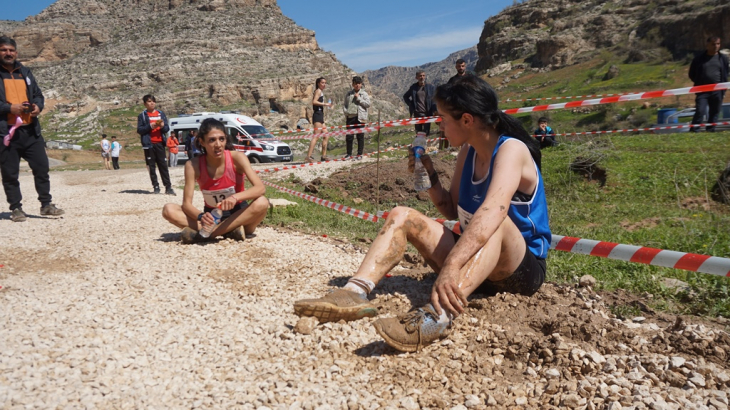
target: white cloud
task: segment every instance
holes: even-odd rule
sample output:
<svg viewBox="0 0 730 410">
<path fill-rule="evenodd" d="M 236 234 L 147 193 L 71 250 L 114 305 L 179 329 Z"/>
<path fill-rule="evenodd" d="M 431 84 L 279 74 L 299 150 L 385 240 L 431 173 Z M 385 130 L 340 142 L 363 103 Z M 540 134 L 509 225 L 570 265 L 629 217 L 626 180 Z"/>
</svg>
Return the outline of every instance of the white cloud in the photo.
<svg viewBox="0 0 730 410">
<path fill-rule="evenodd" d="M 433 56 L 442 56 L 476 44 L 482 31 L 482 27 L 475 27 L 443 32 L 435 34 L 431 33 L 415 37 L 392 41 L 379 41 L 365 44 L 357 47 L 339 42 L 329 45 L 322 45 L 322 48 L 331 50 L 343 62 L 357 71 L 362 71 L 366 69 L 375 69 L 389 65 L 396 65 L 401 62 L 420 61 L 424 63 L 436 61 L 441 58 Z"/>
</svg>

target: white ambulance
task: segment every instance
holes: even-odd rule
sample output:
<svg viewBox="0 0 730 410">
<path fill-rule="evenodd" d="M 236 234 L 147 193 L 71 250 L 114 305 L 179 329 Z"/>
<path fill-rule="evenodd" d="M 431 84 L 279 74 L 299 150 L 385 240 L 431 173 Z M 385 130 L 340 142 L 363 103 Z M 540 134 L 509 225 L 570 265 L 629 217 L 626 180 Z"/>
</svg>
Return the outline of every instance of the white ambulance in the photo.
<svg viewBox="0 0 730 410">
<path fill-rule="evenodd" d="M 208 118 L 214 118 L 220 121 L 225 125 L 227 133 L 231 138 L 237 151 L 245 152 L 251 163 L 286 162 L 292 161 L 293 154 L 289 145 L 276 140 L 274 136 L 259 123 L 253 119 L 235 112 L 222 112 L 218 113 L 208 112 L 201 112 L 188 115 L 183 115 L 169 120 L 170 132 L 177 132 L 181 144 L 179 148 L 179 159 L 187 159 L 184 147 L 184 142 L 190 130 L 198 130 L 201 122 Z"/>
</svg>

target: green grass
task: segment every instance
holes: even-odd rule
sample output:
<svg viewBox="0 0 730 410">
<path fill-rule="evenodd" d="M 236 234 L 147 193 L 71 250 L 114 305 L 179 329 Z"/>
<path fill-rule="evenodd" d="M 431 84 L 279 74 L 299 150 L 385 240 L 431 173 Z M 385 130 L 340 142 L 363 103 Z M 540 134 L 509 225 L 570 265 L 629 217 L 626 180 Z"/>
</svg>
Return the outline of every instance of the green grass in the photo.
<svg viewBox="0 0 730 410">
<path fill-rule="evenodd" d="M 710 134 L 630 135 L 577 138 L 563 143 L 560 147 L 543 151 L 543 172 L 549 204 L 551 228 L 554 234 L 730 258 L 730 206 L 710 201 L 710 209 L 691 207 L 693 203 L 703 204 L 713 183 L 730 158 L 730 132 Z M 551 251 L 548 262 L 548 280 L 563 283 L 575 283 L 579 277 L 588 274 L 597 278 L 597 290 L 625 289 L 639 295 L 647 295 L 647 304 L 657 309 L 678 313 L 729 317 L 730 313 L 730 279 L 703 274 L 556 251 Z M 297 202 L 299 206 L 273 210 L 266 220 L 267 224 L 286 226 L 313 234 L 345 238 L 356 242 L 374 238 L 381 224 L 366 222 L 267 187 L 267 195 Z M 589 182 L 569 169 L 569 164 L 577 156 L 596 159 L 607 172 L 607 182 L 602 188 L 597 182 Z M 338 192 L 324 188 L 317 196 L 369 212 L 377 211 L 373 203 L 354 204 L 351 194 L 346 199 Z M 663 285 L 663 278 L 674 278 L 687 282 L 690 288 L 680 293 Z M 436 216 L 433 205 L 412 199 L 401 203 Z M 302 186 L 290 179 L 279 184 L 303 192 Z M 615 314 L 628 316 L 633 312 L 630 307 L 618 306 Z M 387 210 L 392 204 L 387 204 L 379 210 Z"/>
</svg>

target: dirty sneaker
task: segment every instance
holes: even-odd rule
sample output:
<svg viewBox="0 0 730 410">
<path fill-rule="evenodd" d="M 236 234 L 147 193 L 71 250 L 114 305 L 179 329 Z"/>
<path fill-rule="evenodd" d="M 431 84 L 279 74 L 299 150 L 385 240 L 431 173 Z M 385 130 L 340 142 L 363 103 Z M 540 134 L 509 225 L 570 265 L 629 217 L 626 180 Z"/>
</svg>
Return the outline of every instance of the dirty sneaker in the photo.
<svg viewBox="0 0 730 410">
<path fill-rule="evenodd" d="M 23 222 L 27 220 L 27 216 L 24 211 L 20 208 L 17 208 L 12 210 L 10 217 L 11 221 L 16 222 Z"/>
<path fill-rule="evenodd" d="M 325 156 L 321 156 L 320 161 L 330 161 L 331 159 L 329 157 Z"/>
<path fill-rule="evenodd" d="M 176 196 L 176 194 L 174 190 L 170 187 L 171 188 L 166 188 L 165 194 L 167 195 Z"/>
<path fill-rule="evenodd" d="M 185 227 L 181 232 L 181 242 L 184 244 L 192 244 L 202 242 L 207 239 L 199 235 L 199 232 L 189 227 Z"/>
<path fill-rule="evenodd" d="M 223 238 L 227 239 L 231 239 L 235 241 L 244 241 L 247 237 L 244 235 L 242 227 L 239 226 L 233 230 L 223 235 Z"/>
<path fill-rule="evenodd" d="M 396 349 L 405 352 L 414 352 L 442 337 L 449 334 L 451 321 L 439 321 L 439 316 L 431 304 L 428 304 L 423 307 L 409 312 L 395 318 L 381 318 L 374 322 L 373 325 L 378 333 L 385 340 L 387 344 Z"/>
<path fill-rule="evenodd" d="M 59 216 L 64 215 L 65 211 L 61 209 L 56 207 L 54 204 L 50 203 L 40 208 L 40 214 L 44 216 Z"/>
<path fill-rule="evenodd" d="M 161 192 L 159 187 L 154 187 L 153 192 L 155 194 L 160 194 Z"/>
<path fill-rule="evenodd" d="M 313 157 L 309 156 L 304 159 L 304 162 L 311 163 L 315 162 L 315 159 Z"/>
<path fill-rule="evenodd" d="M 366 317 L 372 317 L 377 315 L 377 308 L 363 295 L 350 291 L 342 289 L 335 289 L 326 294 L 324 297 L 316 299 L 307 299 L 296 301 L 294 305 L 295 312 L 300 316 L 313 316 L 319 319 L 320 322 L 333 322 L 341 320 L 351 321 Z"/>
</svg>

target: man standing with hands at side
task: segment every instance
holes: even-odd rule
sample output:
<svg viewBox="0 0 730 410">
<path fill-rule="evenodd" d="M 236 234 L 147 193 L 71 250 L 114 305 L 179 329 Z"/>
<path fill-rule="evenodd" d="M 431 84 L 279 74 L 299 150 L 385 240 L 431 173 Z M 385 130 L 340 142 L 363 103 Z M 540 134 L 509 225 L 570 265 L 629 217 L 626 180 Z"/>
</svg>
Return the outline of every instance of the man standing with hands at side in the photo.
<svg viewBox="0 0 730 410">
<path fill-rule="evenodd" d="M 403 100 L 408 106 L 411 117 L 420 118 L 434 115 L 437 106 L 432 101 L 435 90 L 434 86 L 426 83 L 426 73 L 421 70 L 416 73 L 416 81 L 403 96 Z M 415 132 L 425 132 L 428 136 L 430 133 L 430 122 L 423 124 L 415 124 Z"/>
<path fill-rule="evenodd" d="M 176 194 L 172 188 L 167 165 L 166 144 L 166 134 L 169 130 L 169 126 L 167 118 L 163 111 L 156 110 L 156 100 L 153 95 L 149 94 L 142 97 L 145 109 L 138 117 L 137 132 L 140 136 L 146 162 L 155 194 L 161 194 L 155 168 L 159 167 L 160 174 L 163 183 L 166 189 L 165 194 L 175 196 Z"/>
<path fill-rule="evenodd" d="M 346 119 L 346 124 L 355 128 L 362 128 L 363 124 L 367 122 L 368 116 L 368 109 L 371 103 L 369 95 L 362 89 L 363 81 L 360 76 L 354 76 L 352 82 L 352 88 L 345 96 L 343 109 Z M 361 160 L 362 158 L 364 143 L 364 133 L 356 133 L 358 146 L 357 155 L 354 159 Z M 346 134 L 346 145 L 347 153 L 344 159 L 349 159 L 353 158 L 352 154 L 354 134 Z"/>
<path fill-rule="evenodd" d="M 721 44 L 720 38 L 715 35 L 707 39 L 706 46 L 706 51 L 699 54 L 695 57 L 690 66 L 689 73 L 689 78 L 693 81 L 695 86 L 720 83 L 728 81 L 728 58 L 719 52 Z M 708 119 L 708 123 L 716 123 L 718 119 L 720 110 L 725 93 L 725 90 L 696 93 L 696 109 L 692 120 L 692 124 L 700 124 L 709 107 Z M 715 126 L 707 126 L 706 131 L 711 132 L 715 131 Z M 689 131 L 694 132 L 699 131 L 699 127 L 691 127 Z"/>
<path fill-rule="evenodd" d="M 11 38 L 0 35 L 0 119 L 0 137 L 3 137 L 3 142 L 0 146 L 0 168 L 4 191 L 11 210 L 10 219 L 14 222 L 22 222 L 28 219 L 22 208 L 22 197 L 19 181 L 19 167 L 21 158 L 26 160 L 33 173 L 38 200 L 41 204 L 40 214 L 44 216 L 61 216 L 65 213 L 51 202 L 49 168 L 49 163 L 38 117 L 44 106 L 44 97 L 30 69 L 17 62 L 17 43 Z"/>
</svg>

